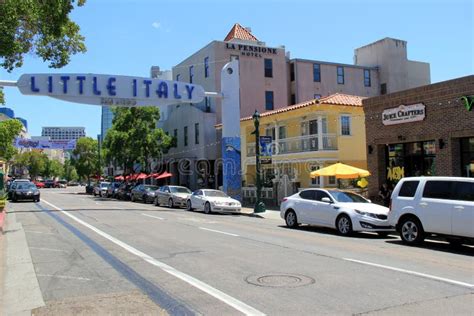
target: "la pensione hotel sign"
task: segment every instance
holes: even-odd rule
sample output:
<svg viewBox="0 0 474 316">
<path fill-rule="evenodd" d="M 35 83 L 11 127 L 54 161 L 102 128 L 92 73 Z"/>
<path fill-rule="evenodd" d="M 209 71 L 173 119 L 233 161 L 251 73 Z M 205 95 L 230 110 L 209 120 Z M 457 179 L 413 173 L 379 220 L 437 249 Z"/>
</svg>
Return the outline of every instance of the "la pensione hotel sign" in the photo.
<svg viewBox="0 0 474 316">
<path fill-rule="evenodd" d="M 383 111 L 382 116 L 382 121 L 383 125 L 392 125 L 420 121 L 424 120 L 425 116 L 425 106 L 422 102 L 417 104 L 409 105 L 408 106 L 402 105 L 396 108 L 387 109 Z"/>
<path fill-rule="evenodd" d="M 271 48 L 259 46 L 254 46 L 241 44 L 227 43 L 226 44 L 226 48 L 230 50 L 234 50 L 240 52 L 242 56 L 257 57 L 261 58 L 263 53 L 264 54 L 268 54 L 275 55 L 277 54 L 277 49 L 275 48 Z"/>
</svg>

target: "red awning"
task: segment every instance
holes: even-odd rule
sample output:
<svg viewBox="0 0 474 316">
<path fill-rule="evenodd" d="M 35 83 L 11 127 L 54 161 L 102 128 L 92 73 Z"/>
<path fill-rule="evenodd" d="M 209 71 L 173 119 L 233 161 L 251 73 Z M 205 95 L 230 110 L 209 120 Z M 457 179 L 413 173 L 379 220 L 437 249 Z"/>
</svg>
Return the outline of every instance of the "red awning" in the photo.
<svg viewBox="0 0 474 316">
<path fill-rule="evenodd" d="M 160 179 L 167 178 L 172 176 L 172 174 L 168 172 L 165 172 L 161 174 L 157 177 L 156 178 L 156 179 Z"/>
<path fill-rule="evenodd" d="M 124 177 L 120 175 L 119 176 L 115 176 L 114 180 L 115 179 L 116 180 L 123 181 L 124 179 Z"/>
<path fill-rule="evenodd" d="M 139 173 L 141 174 L 136 175 L 136 179 L 139 180 L 141 180 L 147 178 L 147 174 L 143 173 Z"/>
</svg>

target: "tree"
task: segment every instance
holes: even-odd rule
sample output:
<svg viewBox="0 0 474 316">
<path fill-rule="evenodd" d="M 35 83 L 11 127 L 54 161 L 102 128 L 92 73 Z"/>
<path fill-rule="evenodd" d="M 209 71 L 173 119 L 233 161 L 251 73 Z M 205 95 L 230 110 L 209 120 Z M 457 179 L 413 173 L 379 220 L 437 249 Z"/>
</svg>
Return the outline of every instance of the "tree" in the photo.
<svg viewBox="0 0 474 316">
<path fill-rule="evenodd" d="M 162 151 L 168 149 L 171 144 L 172 138 L 164 133 L 163 130 L 156 127 L 156 123 L 160 117 L 159 110 L 155 107 L 133 107 L 131 108 L 117 108 L 113 109 L 114 115 L 113 124 L 107 133 L 103 144 L 105 157 L 106 161 L 115 163 L 123 167 L 125 173 L 130 173 L 134 172 L 133 167 L 134 163 L 140 163 L 144 172 L 150 172 L 151 166 L 151 159 L 159 156 Z"/>
<path fill-rule="evenodd" d="M 89 181 L 91 175 L 95 173 L 99 169 L 97 168 L 98 162 L 98 145 L 97 141 L 92 138 L 88 137 L 83 137 L 77 140 L 76 147 L 73 152 L 73 158 L 71 159 L 71 163 L 75 168 L 79 177 L 81 178 L 85 178 Z"/>
<path fill-rule="evenodd" d="M 78 25 L 69 19 L 69 14 L 74 8 L 75 0 L 49 0 L 45 1 L 29 0 L 0 0 L 0 66 L 10 72 L 15 68 L 23 66 L 24 54 L 31 53 L 40 57 L 45 61 L 50 61 L 50 68 L 61 68 L 69 63 L 71 54 L 84 53 L 86 49 L 83 36 L 79 34 L 80 29 Z M 0 88 L 0 104 L 4 104 L 4 94 Z M 86 0 L 77 0 L 77 6 L 83 6 Z"/>
<path fill-rule="evenodd" d="M 7 161 L 11 160 L 13 156 L 17 153 L 17 151 L 13 144 L 14 139 L 19 135 L 23 127 L 22 123 L 16 119 L 10 119 L 0 122 L 0 157 Z"/>
<path fill-rule="evenodd" d="M 63 173 L 62 177 L 67 181 L 77 180 L 78 178 L 77 172 L 75 167 L 72 164 L 71 160 L 67 159 L 66 159 L 64 164 L 63 167 Z"/>
<path fill-rule="evenodd" d="M 47 165 L 49 160 L 47 156 L 43 153 L 36 150 L 33 150 L 16 155 L 13 162 L 13 166 L 18 169 L 27 169 L 29 174 L 32 179 L 36 179 L 40 173 L 44 175 L 45 171 Z"/>
<path fill-rule="evenodd" d="M 59 177 L 64 173 L 64 169 L 62 164 L 59 161 L 52 159 L 53 160 L 47 159 L 43 173 L 43 177 L 44 176 L 48 178 L 50 177 L 54 178 Z"/>
</svg>

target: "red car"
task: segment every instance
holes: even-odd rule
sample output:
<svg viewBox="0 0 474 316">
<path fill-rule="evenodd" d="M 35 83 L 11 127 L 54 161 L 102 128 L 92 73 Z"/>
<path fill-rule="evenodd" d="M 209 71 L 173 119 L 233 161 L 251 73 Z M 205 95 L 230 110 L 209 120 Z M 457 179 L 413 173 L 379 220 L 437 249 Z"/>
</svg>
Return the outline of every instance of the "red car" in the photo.
<svg viewBox="0 0 474 316">
<path fill-rule="evenodd" d="M 45 184 L 43 182 L 37 181 L 33 181 L 33 182 L 36 186 L 38 189 L 46 187 L 45 186 Z"/>
</svg>

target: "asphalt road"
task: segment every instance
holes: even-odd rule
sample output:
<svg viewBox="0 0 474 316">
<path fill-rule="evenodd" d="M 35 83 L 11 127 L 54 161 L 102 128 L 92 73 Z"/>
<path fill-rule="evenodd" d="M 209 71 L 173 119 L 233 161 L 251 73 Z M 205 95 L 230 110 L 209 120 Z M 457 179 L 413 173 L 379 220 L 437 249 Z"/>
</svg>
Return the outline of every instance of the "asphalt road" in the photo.
<svg viewBox="0 0 474 316">
<path fill-rule="evenodd" d="M 312 227 L 303 227 L 297 230 L 287 229 L 282 220 L 232 215 L 205 214 L 95 197 L 76 193 L 84 188 L 43 189 L 41 203 L 22 202 L 10 204 L 9 210 L 23 226 L 42 296 L 47 305 L 36 310 L 35 314 L 87 313 L 92 314 L 194 314 L 215 315 L 254 314 L 281 315 L 338 314 L 441 314 L 474 315 L 474 248 L 466 246 L 455 250 L 445 243 L 428 242 L 422 247 L 406 247 L 395 237 L 381 238 L 374 234 L 359 234 L 348 238 L 340 237 L 330 230 Z"/>
</svg>

